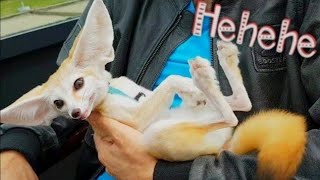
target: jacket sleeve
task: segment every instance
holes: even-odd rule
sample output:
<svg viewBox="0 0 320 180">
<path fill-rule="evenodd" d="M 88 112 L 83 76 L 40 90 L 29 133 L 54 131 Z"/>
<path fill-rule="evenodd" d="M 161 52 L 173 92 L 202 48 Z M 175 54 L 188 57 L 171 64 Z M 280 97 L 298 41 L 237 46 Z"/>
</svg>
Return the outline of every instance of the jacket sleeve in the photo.
<svg viewBox="0 0 320 180">
<path fill-rule="evenodd" d="M 317 43 L 316 47 L 317 53 L 313 57 L 306 59 L 302 59 L 301 72 L 301 77 L 307 96 L 308 100 L 310 104 L 309 110 L 309 114 L 314 123 L 319 127 L 320 125 L 320 75 L 320 32 L 320 25 L 319 27 L 320 21 L 320 3 L 316 0 L 310 0 L 308 1 L 304 1 L 306 9 L 304 18 L 300 29 L 300 33 L 303 34 L 308 33 L 313 35 L 316 39 Z"/>
<path fill-rule="evenodd" d="M 189 173 L 192 165 L 192 161 L 175 163 L 159 160 L 156 165 L 154 172 L 153 177 L 154 180 L 177 179 L 182 180 L 187 179 L 185 180 L 189 179 Z"/>
<path fill-rule="evenodd" d="M 50 126 L 33 126 L 29 127 L 25 126 L 18 126 L 3 124 L 0 127 L 0 152 L 9 150 L 13 150 L 21 153 L 27 160 L 35 171 L 38 173 L 44 170 L 55 162 L 60 158 L 61 147 L 68 141 L 70 135 L 74 134 L 75 130 L 82 126 L 84 122 L 80 121 L 75 121 L 67 119 L 60 117 L 56 118 Z"/>
<path fill-rule="evenodd" d="M 38 161 L 41 149 L 40 141 L 36 133 L 35 133 L 31 130 L 17 127 L 6 130 L 1 125 L 0 148 L 0 152 L 8 150 L 14 150 L 23 154 L 29 163 L 33 168 L 36 172 L 39 166 L 39 165 Z"/>
<path fill-rule="evenodd" d="M 206 156 L 200 157 L 191 162 L 172 163 L 172 162 L 159 161 L 156 166 L 154 173 L 154 180 L 174 179 L 185 180 L 210 180 L 215 179 L 219 180 L 223 180 L 234 179 L 241 180 L 254 179 L 257 166 L 256 156 L 255 154 L 251 154 L 240 156 L 238 156 L 229 152 L 223 152 L 219 158 L 212 156 Z M 308 142 L 306 146 L 305 156 L 300 166 L 294 179 L 308 179 L 313 180 L 319 179 L 320 175 L 320 154 L 319 156 L 320 148 L 320 143 L 319 139 L 320 135 L 320 130 L 316 129 L 308 131 Z"/>
<path fill-rule="evenodd" d="M 255 155 L 237 156 L 231 153 L 227 152 L 223 152 L 219 158 L 212 156 L 203 156 L 196 159 L 192 162 L 186 162 L 176 163 L 160 161 L 157 164 L 154 173 L 154 180 L 172 179 L 187 180 L 198 180 L 215 179 L 219 180 L 230 179 L 236 179 L 240 180 L 253 179 L 256 166 L 256 160 Z"/>
</svg>

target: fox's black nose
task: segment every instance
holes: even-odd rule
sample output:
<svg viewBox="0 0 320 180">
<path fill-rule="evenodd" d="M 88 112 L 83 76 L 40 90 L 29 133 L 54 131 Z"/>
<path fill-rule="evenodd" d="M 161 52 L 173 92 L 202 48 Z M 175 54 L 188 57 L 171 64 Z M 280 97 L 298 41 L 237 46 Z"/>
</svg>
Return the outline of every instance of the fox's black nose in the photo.
<svg viewBox="0 0 320 180">
<path fill-rule="evenodd" d="M 71 114 L 73 118 L 77 119 L 78 118 L 80 117 L 81 113 L 81 112 L 80 108 L 77 108 L 73 110 Z"/>
</svg>

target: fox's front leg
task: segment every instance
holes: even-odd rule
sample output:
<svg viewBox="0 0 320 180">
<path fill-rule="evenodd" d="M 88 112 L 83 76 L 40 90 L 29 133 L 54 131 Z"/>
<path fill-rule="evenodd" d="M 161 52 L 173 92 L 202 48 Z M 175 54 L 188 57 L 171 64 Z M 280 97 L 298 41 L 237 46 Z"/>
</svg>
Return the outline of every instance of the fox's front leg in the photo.
<svg viewBox="0 0 320 180">
<path fill-rule="evenodd" d="M 223 120 L 220 124 L 219 126 L 222 127 L 226 127 L 235 126 L 238 124 L 238 120 L 233 111 L 231 107 L 226 100 L 220 89 L 219 84 L 216 78 L 215 71 L 210 65 L 210 63 L 206 60 L 200 57 L 196 57 L 195 59 L 189 62 L 190 66 L 190 73 L 191 73 L 194 84 L 201 90 L 208 99 L 210 104 L 213 111 L 217 111 L 221 113 L 224 119 Z"/>
<path fill-rule="evenodd" d="M 164 109 L 169 109 L 172 103 L 175 94 L 178 93 L 183 93 L 189 91 L 190 91 L 189 84 L 190 86 L 190 80 L 191 79 L 176 75 L 171 75 L 166 79 L 155 89 L 151 95 L 150 95 L 143 101 L 138 105 L 137 112 L 133 115 L 133 120 L 137 122 L 137 124 L 138 130 L 142 131 L 149 125 L 151 121 L 162 113 Z"/>
<path fill-rule="evenodd" d="M 229 42 L 218 41 L 217 44 L 218 49 L 217 53 L 219 58 L 219 61 L 220 65 L 224 71 L 231 87 L 233 94 L 230 96 L 226 96 L 225 98 L 230 105 L 232 107 L 233 111 L 250 111 L 252 107 L 252 105 L 246 90 L 244 86 L 242 76 L 239 67 L 238 68 L 239 61 L 238 57 L 239 53 L 237 46 Z"/>
</svg>

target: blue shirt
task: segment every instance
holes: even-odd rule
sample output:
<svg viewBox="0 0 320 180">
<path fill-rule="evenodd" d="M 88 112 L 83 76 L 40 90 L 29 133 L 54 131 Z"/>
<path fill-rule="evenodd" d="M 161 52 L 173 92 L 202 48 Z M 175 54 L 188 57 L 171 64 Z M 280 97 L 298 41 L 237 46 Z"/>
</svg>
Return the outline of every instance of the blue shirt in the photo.
<svg viewBox="0 0 320 180">
<path fill-rule="evenodd" d="M 196 36 L 192 36 L 175 49 L 167 61 L 164 68 L 155 83 L 153 90 L 165 79 L 170 75 L 180 75 L 186 77 L 191 77 L 189 70 L 188 60 L 195 58 L 196 56 L 200 56 L 206 59 L 210 60 L 213 58 L 211 54 L 211 49 L 210 30 L 211 22 L 209 17 L 205 17 L 204 19 L 202 36 L 200 37 Z M 171 108 L 179 107 L 182 101 L 178 96 L 175 96 L 174 100 L 172 104 Z M 113 180 L 114 178 L 109 175 L 105 172 L 100 177 L 99 175 L 98 180 Z M 195 12 L 195 7 L 192 0 L 186 9 L 194 14 Z"/>
<path fill-rule="evenodd" d="M 204 17 L 202 36 L 192 36 L 175 49 L 171 55 L 168 59 L 160 75 L 156 81 L 153 89 L 159 86 L 160 83 L 170 75 L 180 75 L 186 77 L 191 77 L 189 70 L 188 60 L 195 58 L 196 56 L 200 56 L 206 59 L 211 60 L 212 57 L 211 52 L 211 48 L 210 31 L 211 21 L 209 17 Z M 179 107 L 182 101 L 177 95 L 176 95 L 173 101 L 171 108 Z M 187 10 L 195 14 L 195 7 L 192 1 L 188 4 Z"/>
</svg>

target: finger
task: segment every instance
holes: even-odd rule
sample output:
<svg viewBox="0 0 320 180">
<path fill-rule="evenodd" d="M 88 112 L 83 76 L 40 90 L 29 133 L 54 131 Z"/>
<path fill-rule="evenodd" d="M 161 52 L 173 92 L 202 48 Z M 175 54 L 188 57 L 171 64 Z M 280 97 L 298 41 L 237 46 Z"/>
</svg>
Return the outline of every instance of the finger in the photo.
<svg viewBox="0 0 320 180">
<path fill-rule="evenodd" d="M 97 153 L 99 161 L 108 169 L 106 169 L 109 173 L 113 173 L 108 170 L 112 170 L 112 166 L 117 159 L 114 157 L 117 157 L 119 153 L 119 150 L 117 146 L 112 143 L 106 142 L 105 138 L 101 138 L 100 136 L 96 135 L 95 134 L 94 138 L 96 146 Z"/>
<path fill-rule="evenodd" d="M 89 122 L 93 129 L 96 133 L 103 137 L 106 136 L 114 136 L 114 132 L 115 133 L 122 128 L 121 123 L 117 121 L 110 118 L 105 117 L 98 112 L 92 112 L 92 113 L 89 118 Z"/>
<path fill-rule="evenodd" d="M 93 135 L 95 143 L 97 143 L 99 145 L 103 143 L 107 143 L 105 144 L 110 145 L 114 144 L 114 138 L 113 138 L 110 136 L 108 136 L 102 137 L 95 133 L 93 134 L 95 135 Z"/>
<path fill-rule="evenodd" d="M 134 129 L 113 119 L 107 118 L 103 116 L 99 113 L 97 112 L 93 112 L 91 116 L 89 118 L 89 122 L 91 125 L 96 134 L 97 134 L 103 138 L 106 137 L 110 138 L 111 137 L 113 141 L 118 144 L 122 144 L 123 142 L 124 141 L 133 139 L 138 140 L 135 138 L 141 136 L 141 133 Z"/>
<path fill-rule="evenodd" d="M 98 128 L 102 126 L 103 124 L 103 127 L 105 123 L 103 119 L 104 119 L 102 115 L 100 115 L 102 114 L 96 111 L 93 111 L 88 118 L 88 120 L 91 126 L 95 129 L 100 129 Z"/>
<path fill-rule="evenodd" d="M 111 136 L 112 124 L 112 120 L 107 118 L 103 116 L 98 112 L 92 112 L 88 119 L 89 123 L 92 127 L 94 131 L 102 137 L 107 136 Z"/>
<path fill-rule="evenodd" d="M 110 160 L 111 156 L 112 156 L 110 151 L 111 149 L 112 143 L 105 141 L 105 139 L 100 137 L 99 135 L 94 135 L 94 139 L 99 161 L 105 166 L 108 164 L 108 160 Z"/>
</svg>

